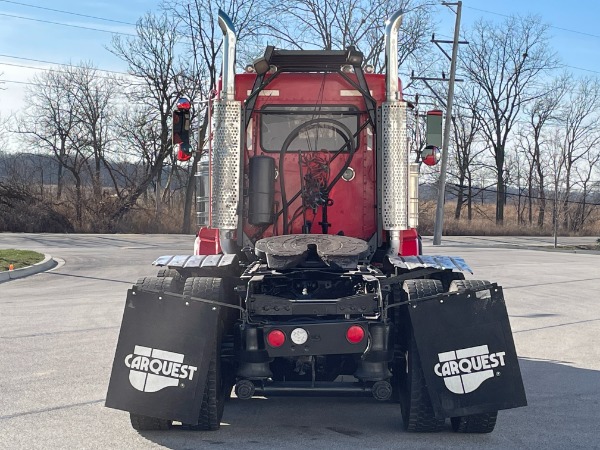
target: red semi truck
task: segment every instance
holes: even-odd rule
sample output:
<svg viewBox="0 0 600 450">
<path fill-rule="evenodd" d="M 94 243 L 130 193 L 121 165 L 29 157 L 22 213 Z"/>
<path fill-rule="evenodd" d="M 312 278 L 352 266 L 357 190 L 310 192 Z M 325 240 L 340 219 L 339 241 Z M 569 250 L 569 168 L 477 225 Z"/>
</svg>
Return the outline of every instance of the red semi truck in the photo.
<svg viewBox="0 0 600 450">
<path fill-rule="evenodd" d="M 419 155 L 409 154 L 406 127 L 407 103 L 403 100 L 397 60 L 397 36 L 403 15 L 399 10 L 386 25 L 386 73 L 382 76 L 363 66 L 363 54 L 353 47 L 338 51 L 281 50 L 271 47 L 243 73 L 235 74 L 236 37 L 233 22 L 221 11 L 218 22 L 224 34 L 223 74 L 219 92 L 209 106 L 212 114 L 211 142 L 207 158 L 198 165 L 198 232 L 193 254 L 160 256 L 154 264 L 161 267 L 157 277 L 145 277 L 129 290 L 106 402 L 106 406 L 129 411 L 134 429 L 168 429 L 175 421 L 193 429 L 218 430 L 226 399 L 233 389 L 239 399 L 251 399 L 253 395 L 368 395 L 377 400 L 398 402 L 406 431 L 435 431 L 444 427 L 448 417 L 455 431 L 484 433 L 493 431 L 498 411 L 527 404 L 501 286 L 487 281 L 465 280 L 464 273 L 472 271 L 460 256 L 423 256 L 417 229 Z M 174 135 L 181 159 L 189 158 L 189 103 L 184 98 L 174 116 Z"/>
</svg>

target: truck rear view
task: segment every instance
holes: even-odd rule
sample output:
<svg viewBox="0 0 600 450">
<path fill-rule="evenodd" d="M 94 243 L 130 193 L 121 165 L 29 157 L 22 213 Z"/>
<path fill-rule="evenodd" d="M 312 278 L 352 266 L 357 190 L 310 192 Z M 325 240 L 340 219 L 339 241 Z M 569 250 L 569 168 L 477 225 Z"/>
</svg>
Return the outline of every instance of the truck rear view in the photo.
<svg viewBox="0 0 600 450">
<path fill-rule="evenodd" d="M 222 11 L 218 20 L 224 35 L 223 77 L 220 90 L 212 103 L 212 142 L 206 159 L 198 165 L 198 232 L 193 255 L 165 255 L 154 261 L 161 268 L 157 276 L 144 278 L 129 290 L 106 403 L 110 407 L 129 411 L 134 429 L 168 429 L 175 420 L 192 429 L 218 430 L 226 399 L 233 389 L 239 399 L 251 399 L 253 395 L 367 395 L 378 401 L 398 401 L 406 431 L 437 431 L 448 419 L 457 432 L 492 432 L 498 411 L 527 404 L 501 287 L 494 283 L 464 279 L 470 268 L 460 256 L 422 256 L 417 228 L 419 155 L 409 154 L 406 129 L 406 110 L 398 77 L 397 36 L 403 13 L 393 15 L 386 28 L 386 75 L 379 75 L 363 65 L 363 54 L 353 47 L 338 51 L 289 51 L 270 47 L 244 74 L 234 74 L 236 41 L 234 25 Z M 175 115 L 175 125 L 183 132 L 188 125 L 185 100 Z M 184 133 L 178 133 L 180 154 L 185 158 L 190 146 Z"/>
</svg>

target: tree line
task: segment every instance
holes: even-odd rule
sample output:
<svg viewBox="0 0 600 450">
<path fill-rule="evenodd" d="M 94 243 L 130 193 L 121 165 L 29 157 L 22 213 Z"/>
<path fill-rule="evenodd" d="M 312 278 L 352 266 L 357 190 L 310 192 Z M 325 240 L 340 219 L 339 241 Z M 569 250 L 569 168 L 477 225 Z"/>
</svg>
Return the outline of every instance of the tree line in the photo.
<svg viewBox="0 0 600 450">
<path fill-rule="evenodd" d="M 5 177 L 0 180 L 0 211 L 20 203 L 6 200 L 25 192 L 64 215 L 80 231 L 122 231 L 136 213 L 144 211 L 147 222 L 178 224 L 172 231 L 191 232 L 195 193 L 194 172 L 208 138 L 208 100 L 217 87 L 221 69 L 221 32 L 215 21 L 220 6 L 235 22 L 239 42 L 237 62 L 240 69 L 262 53 L 266 44 L 293 49 L 341 49 L 353 44 L 365 54 L 365 63 L 383 72 L 385 19 L 401 6 L 406 12 L 399 36 L 399 61 L 406 97 L 413 104 L 412 147 L 417 152 L 425 146 L 422 115 L 428 108 L 439 107 L 435 99 L 444 97 L 447 87 L 443 82 L 431 84 L 432 91 L 408 74 L 428 75 L 443 72 L 447 64 L 430 41 L 441 14 L 452 14 L 445 8 L 426 0 L 377 1 L 357 0 L 229 0 L 221 3 L 207 0 L 164 0 L 159 10 L 148 13 L 138 20 L 134 37 L 115 36 L 107 50 L 127 64 L 127 75 L 101 71 L 90 62 L 59 66 L 34 76 L 27 93 L 27 108 L 4 122 L 0 138 L 0 150 L 8 145 L 7 140 L 18 141 L 18 149 L 44 155 L 56 168 L 56 179 L 45 189 L 16 167 L 4 168 Z M 577 77 L 564 71 L 549 42 L 548 26 L 535 16 L 514 16 L 495 24 L 482 19 L 461 32 L 469 44 L 459 49 L 458 75 L 465 81 L 457 84 L 452 121 L 448 191 L 456 195 L 455 219 L 473 218 L 473 204 L 483 188 L 495 191 L 495 222 L 500 225 L 505 221 L 505 205 L 514 192 L 519 192 L 518 222 L 543 228 L 550 220 L 569 230 L 578 231 L 591 219 L 600 187 L 597 163 L 600 158 L 598 119 L 600 100 L 600 82 L 594 77 Z M 185 94 L 193 103 L 194 140 L 198 150 L 190 162 L 177 163 L 171 148 L 170 115 L 178 98 Z M 436 173 L 434 167 L 423 180 L 435 183 Z"/>
</svg>

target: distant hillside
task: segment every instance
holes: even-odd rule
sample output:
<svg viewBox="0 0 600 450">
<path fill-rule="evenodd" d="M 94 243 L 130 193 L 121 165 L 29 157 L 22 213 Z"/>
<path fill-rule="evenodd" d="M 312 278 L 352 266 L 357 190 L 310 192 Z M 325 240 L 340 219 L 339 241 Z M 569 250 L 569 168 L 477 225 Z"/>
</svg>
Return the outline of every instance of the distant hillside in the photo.
<svg viewBox="0 0 600 450">
<path fill-rule="evenodd" d="M 30 184 L 50 186 L 57 184 L 59 169 L 59 164 L 57 160 L 49 156 L 31 153 L 27 153 L 17 154 L 0 152 L 0 180 L 14 179 L 21 180 L 25 180 Z M 119 171 L 113 174 L 120 187 L 126 186 L 125 176 L 132 176 L 141 170 L 140 166 L 129 163 L 119 163 Z M 112 178 L 106 168 L 101 167 L 101 179 L 103 187 L 110 188 L 114 186 Z M 89 184 L 91 180 L 91 174 L 87 171 L 82 171 L 82 180 L 85 184 Z M 172 181 L 172 189 L 179 189 L 181 186 L 177 183 L 177 179 Z M 71 176 L 67 170 L 63 170 L 65 180 L 70 180 Z M 166 180 L 169 168 L 165 166 L 163 180 Z"/>
</svg>

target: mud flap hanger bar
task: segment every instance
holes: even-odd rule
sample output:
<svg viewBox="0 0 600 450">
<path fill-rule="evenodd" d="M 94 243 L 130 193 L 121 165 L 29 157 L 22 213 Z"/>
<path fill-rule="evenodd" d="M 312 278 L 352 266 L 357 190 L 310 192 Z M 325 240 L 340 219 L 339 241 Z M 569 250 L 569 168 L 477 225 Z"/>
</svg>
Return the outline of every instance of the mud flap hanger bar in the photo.
<svg viewBox="0 0 600 450">
<path fill-rule="evenodd" d="M 414 279 L 430 275 L 434 273 L 443 272 L 443 269 L 433 268 L 424 268 L 419 270 L 415 270 L 404 274 L 393 276 L 383 279 L 379 280 L 382 288 L 389 287 L 395 285 L 400 284 L 409 279 Z"/>
<path fill-rule="evenodd" d="M 467 289 L 469 290 L 442 293 L 416 299 L 413 299 L 402 302 L 387 305 L 385 308 L 386 314 L 389 309 L 401 306 L 408 305 L 414 305 L 415 308 L 417 304 L 436 300 L 442 302 L 447 299 L 461 295 L 466 295 L 467 297 L 472 294 L 478 292 L 493 289 L 498 289 L 498 283 L 491 283 L 489 284 L 483 285 L 474 289 Z"/>
<path fill-rule="evenodd" d="M 216 301 L 202 298 L 198 297 L 188 297 L 181 294 L 176 293 L 157 290 L 147 289 L 142 292 L 147 292 L 162 295 L 160 294 L 165 294 L 174 297 L 180 298 L 184 300 L 191 300 L 199 302 L 216 306 L 234 309 L 238 310 L 242 312 L 244 318 L 246 318 L 248 313 L 246 309 L 240 306 Z M 135 292 L 139 290 L 135 285 L 132 290 Z"/>
</svg>

